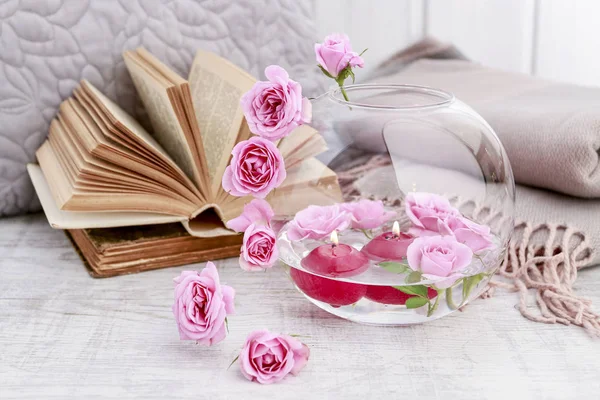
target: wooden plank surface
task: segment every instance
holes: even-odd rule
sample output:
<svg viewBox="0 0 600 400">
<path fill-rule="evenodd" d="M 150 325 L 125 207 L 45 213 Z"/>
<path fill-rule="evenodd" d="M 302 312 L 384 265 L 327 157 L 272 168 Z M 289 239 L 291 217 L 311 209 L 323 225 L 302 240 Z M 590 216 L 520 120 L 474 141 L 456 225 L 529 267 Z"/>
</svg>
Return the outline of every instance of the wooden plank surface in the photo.
<svg viewBox="0 0 600 400">
<path fill-rule="evenodd" d="M 42 214 L 0 220 L 0 398 L 51 399 L 103 398 L 284 399 L 556 399 L 596 399 L 600 390 L 600 341 L 590 339 L 581 328 L 538 324 L 524 319 L 514 307 L 517 302 L 516 294 L 499 292 L 493 299 L 476 301 L 463 312 L 421 326 L 386 328 L 354 324 L 329 315 L 312 305 L 296 292 L 281 270 L 276 269 L 263 273 L 244 273 L 233 259 L 217 263 L 223 281 L 236 288 L 236 315 L 230 318 L 230 336 L 218 346 L 207 348 L 179 340 L 171 309 L 173 290 L 172 278 L 185 268 L 181 267 L 101 280 L 90 278 L 63 233 L 50 229 Z M 245 381 L 236 365 L 227 371 L 227 366 L 237 354 L 248 331 L 264 327 L 277 331 L 308 336 L 302 339 L 311 347 L 311 360 L 299 376 L 270 387 Z M 600 305 L 600 268 L 581 271 L 576 290 Z"/>
</svg>

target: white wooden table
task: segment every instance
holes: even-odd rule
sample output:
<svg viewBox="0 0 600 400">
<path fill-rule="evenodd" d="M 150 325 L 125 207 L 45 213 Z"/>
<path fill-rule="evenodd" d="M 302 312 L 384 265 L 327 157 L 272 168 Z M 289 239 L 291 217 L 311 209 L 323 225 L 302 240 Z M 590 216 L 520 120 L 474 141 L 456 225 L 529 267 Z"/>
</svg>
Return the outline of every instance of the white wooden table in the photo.
<svg viewBox="0 0 600 400">
<path fill-rule="evenodd" d="M 401 399 L 600 399 L 600 341 L 592 339 L 580 328 L 532 323 L 521 316 L 514 306 L 517 302 L 515 294 L 498 292 L 494 298 L 476 301 L 463 312 L 420 326 L 388 328 L 358 325 L 329 315 L 312 305 L 293 289 L 281 270 L 262 273 L 244 273 L 234 259 L 217 263 L 223 281 L 235 287 L 237 315 L 230 318 L 230 335 L 219 345 L 207 348 L 179 339 L 171 311 L 174 278 L 185 267 L 180 267 L 100 280 L 90 278 L 63 233 L 49 228 L 42 214 L 0 220 L 0 399 L 24 398 L 35 399 L 103 398 L 284 399 Z M 265 327 L 275 331 L 304 335 L 303 341 L 311 347 L 311 359 L 297 378 L 290 377 L 279 385 L 263 386 L 244 380 L 237 364 L 227 371 L 228 365 L 237 354 L 248 331 Z M 600 268 L 582 271 L 575 288 L 600 306 Z"/>
</svg>

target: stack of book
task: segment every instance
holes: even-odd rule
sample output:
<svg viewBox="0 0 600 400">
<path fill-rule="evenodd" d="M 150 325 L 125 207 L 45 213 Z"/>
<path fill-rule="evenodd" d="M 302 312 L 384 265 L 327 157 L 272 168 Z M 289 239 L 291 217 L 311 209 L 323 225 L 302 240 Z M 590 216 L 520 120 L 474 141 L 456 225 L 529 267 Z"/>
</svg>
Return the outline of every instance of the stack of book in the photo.
<svg viewBox="0 0 600 400">
<path fill-rule="evenodd" d="M 198 51 L 187 82 L 143 48 L 124 53 L 124 59 L 151 123 L 151 133 L 85 79 L 61 105 L 58 114 L 51 124 L 47 139 L 37 152 L 38 164 L 29 164 L 28 170 L 50 224 L 54 228 L 65 229 L 94 276 L 108 276 L 238 255 L 242 237 L 224 227 L 225 221 L 238 216 L 250 198 L 231 196 L 222 189 L 221 180 L 235 144 L 251 136 L 239 104 L 240 96 L 252 87 L 256 79 L 231 63 L 211 53 Z M 266 198 L 280 218 L 287 218 L 311 204 L 325 205 L 341 201 L 341 193 L 335 173 L 314 157 L 326 149 L 325 141 L 316 130 L 305 124 L 277 143 L 286 165 L 287 179 Z"/>
</svg>

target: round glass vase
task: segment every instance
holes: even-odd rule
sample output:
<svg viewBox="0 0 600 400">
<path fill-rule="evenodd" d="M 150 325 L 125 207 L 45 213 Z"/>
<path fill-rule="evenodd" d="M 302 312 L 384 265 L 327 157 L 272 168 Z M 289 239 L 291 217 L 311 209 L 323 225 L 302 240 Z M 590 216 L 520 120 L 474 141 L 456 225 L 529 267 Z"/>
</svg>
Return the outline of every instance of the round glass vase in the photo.
<svg viewBox="0 0 600 400">
<path fill-rule="evenodd" d="M 328 150 L 316 157 L 322 162 L 321 179 L 316 179 L 310 184 L 287 190 L 284 200 L 292 203 L 308 197 L 312 206 L 288 218 L 278 237 L 279 257 L 296 288 L 317 306 L 334 315 L 361 323 L 383 325 L 402 325 L 420 323 L 446 316 L 480 295 L 503 260 L 513 227 L 514 197 L 514 177 L 503 146 L 492 129 L 479 114 L 449 93 L 431 88 L 406 85 L 350 85 L 344 87 L 350 101 L 345 101 L 339 88 L 335 88 L 313 100 L 313 121 L 311 125 L 324 137 Z"/>
</svg>

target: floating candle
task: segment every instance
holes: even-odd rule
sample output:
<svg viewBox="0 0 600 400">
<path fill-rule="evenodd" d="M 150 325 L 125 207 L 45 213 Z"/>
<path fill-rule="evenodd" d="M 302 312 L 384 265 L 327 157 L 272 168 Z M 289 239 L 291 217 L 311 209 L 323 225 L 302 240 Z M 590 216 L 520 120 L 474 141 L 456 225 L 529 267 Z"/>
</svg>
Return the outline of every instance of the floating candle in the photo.
<svg viewBox="0 0 600 400">
<path fill-rule="evenodd" d="M 415 296 L 403 292 L 391 286 L 368 286 L 364 297 L 376 302 L 385 304 L 396 305 L 404 305 L 408 299 Z M 429 300 L 434 298 L 439 294 L 434 290 L 427 287 L 427 293 Z"/>
<path fill-rule="evenodd" d="M 337 232 L 333 231 L 331 235 L 331 244 L 321 245 L 310 252 L 301 262 L 302 267 L 310 271 L 324 276 L 339 277 L 346 277 L 356 275 L 365 271 L 369 265 L 369 260 L 366 255 L 357 250 L 353 247 L 345 244 L 339 244 L 338 239 Z"/>
<path fill-rule="evenodd" d="M 334 307 L 338 307 L 352 304 L 357 302 L 364 296 L 367 291 L 367 286 L 362 284 L 338 281 L 331 279 L 317 276 L 291 267 L 290 275 L 295 284 L 305 295 L 319 301 L 327 303 Z"/>
<path fill-rule="evenodd" d="M 413 241 L 415 237 L 407 233 L 400 232 L 399 223 L 395 221 L 391 232 L 386 232 L 372 239 L 361 251 L 369 258 L 377 262 L 387 260 L 400 260 L 406 256 L 407 248 Z"/>
</svg>

